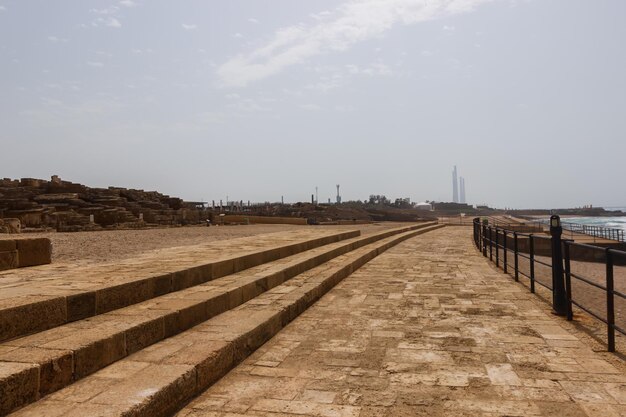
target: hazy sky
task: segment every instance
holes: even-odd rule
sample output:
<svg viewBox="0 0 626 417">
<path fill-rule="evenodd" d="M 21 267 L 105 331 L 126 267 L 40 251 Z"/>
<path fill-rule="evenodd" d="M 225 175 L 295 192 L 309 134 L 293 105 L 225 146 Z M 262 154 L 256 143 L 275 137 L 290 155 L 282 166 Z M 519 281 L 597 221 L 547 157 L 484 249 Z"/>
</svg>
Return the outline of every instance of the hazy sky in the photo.
<svg viewBox="0 0 626 417">
<path fill-rule="evenodd" d="M 379 194 L 416 200 L 451 200 L 451 170 L 455 163 L 466 180 L 468 202 L 506 207 L 554 207 L 591 205 L 626 206 L 626 0 L 420 0 L 306 1 L 284 0 L 173 1 L 153 0 L 98 1 L 0 0 L 0 177 L 48 177 L 52 175 L 93 186 L 121 186 L 161 191 L 190 200 L 230 199 L 307 201 L 317 184 L 321 202 L 335 195 L 335 184 L 341 184 L 344 201 Z"/>
</svg>

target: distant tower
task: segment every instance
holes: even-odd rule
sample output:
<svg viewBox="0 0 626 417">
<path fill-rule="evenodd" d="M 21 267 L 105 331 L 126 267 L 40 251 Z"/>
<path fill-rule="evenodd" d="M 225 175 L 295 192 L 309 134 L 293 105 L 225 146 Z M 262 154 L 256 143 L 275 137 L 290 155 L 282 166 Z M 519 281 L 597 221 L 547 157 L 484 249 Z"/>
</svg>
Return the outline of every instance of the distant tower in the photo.
<svg viewBox="0 0 626 417">
<path fill-rule="evenodd" d="M 319 204 L 318 203 L 318 188 L 316 185 L 315 190 L 315 205 Z"/>
<path fill-rule="evenodd" d="M 466 204 L 465 184 L 465 181 L 464 177 L 460 177 L 460 203 Z"/>
<path fill-rule="evenodd" d="M 458 189 L 457 172 L 457 168 L 455 165 L 452 173 L 453 189 L 453 200 L 454 204 L 459 202 Z"/>
<path fill-rule="evenodd" d="M 338 184 L 336 185 L 337 191 L 336 202 L 337 204 L 341 204 L 341 198 L 339 188 L 340 190 L 340 185 Z"/>
</svg>

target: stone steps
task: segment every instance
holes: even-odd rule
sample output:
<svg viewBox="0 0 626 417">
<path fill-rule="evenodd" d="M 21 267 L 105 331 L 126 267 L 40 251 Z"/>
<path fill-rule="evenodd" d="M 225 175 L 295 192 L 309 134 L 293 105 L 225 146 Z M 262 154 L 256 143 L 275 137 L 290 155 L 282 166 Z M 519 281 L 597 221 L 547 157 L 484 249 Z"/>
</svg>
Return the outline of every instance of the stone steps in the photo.
<svg viewBox="0 0 626 417">
<path fill-rule="evenodd" d="M 81 380 L 44 398 L 38 402 L 16 412 L 16 416 L 44 415 L 49 416 L 82 416 L 86 415 L 111 416 L 129 415 L 136 416 L 167 416 L 175 412 L 194 396 L 200 393 L 275 334 L 341 280 L 372 258 L 405 239 L 442 227 L 438 225 L 424 225 L 413 230 L 402 229 L 354 240 L 343 245 L 348 249 L 342 254 L 336 251 L 340 245 L 327 251 L 315 250 L 310 259 L 316 258 L 321 261 L 287 281 L 278 279 L 273 288 L 254 296 L 258 290 L 252 290 L 248 301 L 243 303 L 178 334 L 148 346 Z M 6 391 L 19 396 L 18 390 L 25 385 L 13 383 L 14 390 Z M 243 276 L 240 284 L 247 285 Z M 336 256 L 330 260 L 331 252 Z M 255 282 L 252 277 L 247 282 Z M 272 274 L 271 268 L 266 273 Z"/>
<path fill-rule="evenodd" d="M 312 229 L 308 231 L 287 232 L 235 239 L 192 247 L 184 247 L 156 257 L 152 253 L 132 260 L 107 265 L 76 267 L 55 270 L 59 266 L 49 265 L 50 273 L 41 267 L 33 268 L 29 272 L 0 273 L 0 341 L 8 340 L 128 306 L 165 294 L 183 289 L 259 265 L 328 244 L 359 236 L 360 232 L 356 230 L 330 233 Z"/>
<path fill-rule="evenodd" d="M 15 377 L 14 382 L 27 389 L 22 398 L 32 400 L 55 391 L 155 342 L 179 333 L 214 316 L 237 306 L 303 272 L 357 248 L 396 233 L 414 228 L 426 227 L 431 223 L 380 232 L 366 237 L 357 237 L 330 244 L 220 278 L 127 307 L 37 333 L 0 344 L 0 362 L 26 364 L 4 378 Z M 31 373 L 32 368 L 39 368 L 39 373 Z M 21 373 L 25 379 L 16 378 Z M 39 387 L 36 392 L 31 389 L 35 386 Z"/>
</svg>

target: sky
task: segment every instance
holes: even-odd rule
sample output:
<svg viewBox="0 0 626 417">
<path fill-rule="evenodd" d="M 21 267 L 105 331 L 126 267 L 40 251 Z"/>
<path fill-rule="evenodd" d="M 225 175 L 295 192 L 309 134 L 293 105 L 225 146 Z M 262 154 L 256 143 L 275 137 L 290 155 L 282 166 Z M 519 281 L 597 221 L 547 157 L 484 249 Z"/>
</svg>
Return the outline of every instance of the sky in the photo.
<svg viewBox="0 0 626 417">
<path fill-rule="evenodd" d="M 593 206 L 626 206 L 626 24 L 625 0 L 282 0 L 174 1 L 0 0 L 0 177 L 60 178 L 96 187 L 117 186 L 158 191 L 193 201 L 210 200 L 307 201 L 318 186 L 320 202 L 334 197 L 339 183 L 343 200 L 365 199 L 371 194 L 384 194 L 389 198 L 408 197 L 415 201 L 451 201 L 453 165 L 465 179 L 468 203 L 499 207 L 542 208 Z"/>
</svg>

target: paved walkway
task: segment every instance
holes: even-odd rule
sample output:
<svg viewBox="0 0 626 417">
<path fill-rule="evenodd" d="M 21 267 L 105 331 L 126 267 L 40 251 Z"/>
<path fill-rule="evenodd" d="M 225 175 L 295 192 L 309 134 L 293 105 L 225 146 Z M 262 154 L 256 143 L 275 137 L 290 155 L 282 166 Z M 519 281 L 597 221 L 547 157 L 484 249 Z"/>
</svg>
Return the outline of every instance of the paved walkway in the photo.
<svg viewBox="0 0 626 417">
<path fill-rule="evenodd" d="M 522 286 L 493 268 L 472 247 L 470 232 L 467 228 L 449 227 L 411 239 L 376 258 L 341 283 L 234 370 L 180 412 L 179 416 L 353 416 L 558 416 L 562 417 L 595 416 L 626 416 L 626 375 L 618 360 L 619 370 L 606 360 L 607 354 L 595 352 L 566 329 L 565 321 L 550 315 L 546 306 Z"/>
</svg>

